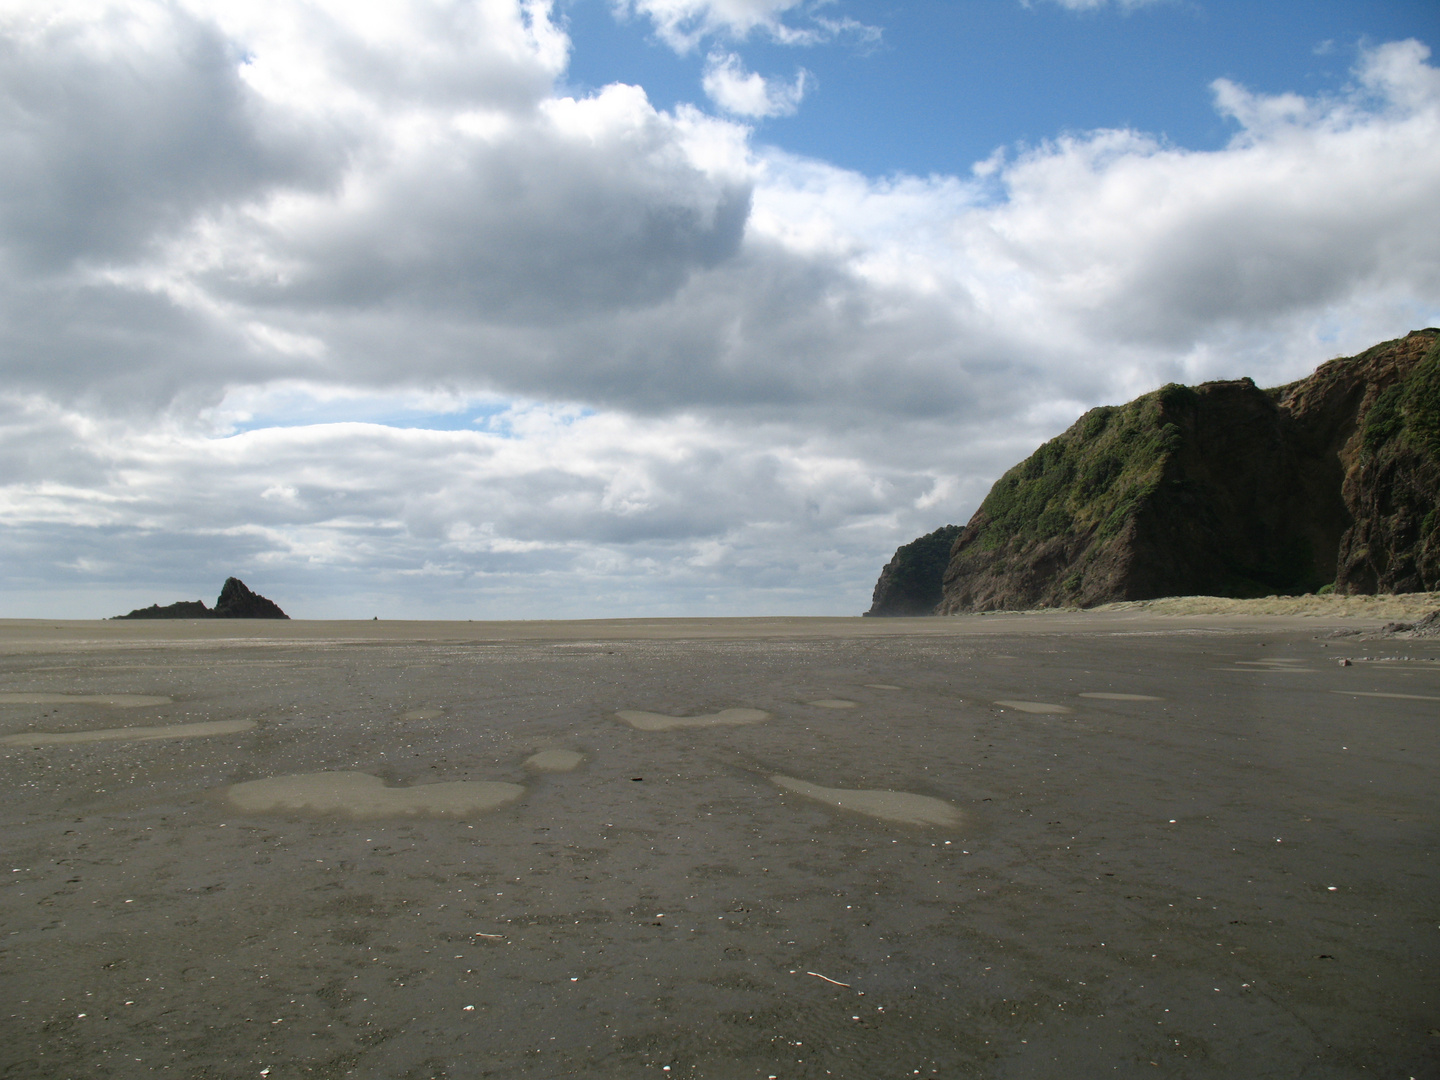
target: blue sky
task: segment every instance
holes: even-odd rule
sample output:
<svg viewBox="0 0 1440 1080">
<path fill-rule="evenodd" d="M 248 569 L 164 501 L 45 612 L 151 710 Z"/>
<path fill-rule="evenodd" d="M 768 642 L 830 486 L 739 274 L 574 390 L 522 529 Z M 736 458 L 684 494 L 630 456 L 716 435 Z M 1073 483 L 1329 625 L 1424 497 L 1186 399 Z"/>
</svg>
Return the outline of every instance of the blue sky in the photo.
<svg viewBox="0 0 1440 1080">
<path fill-rule="evenodd" d="M 1440 40 L 1440 5 L 1422 0 L 1409 2 L 1177 0 L 1119 10 L 1110 4 L 1076 12 L 1048 0 L 960 0 L 905 3 L 845 0 L 818 9 L 879 30 L 878 41 L 853 33 L 822 45 L 791 47 L 757 35 L 723 44 L 741 53 L 752 71 L 788 80 L 802 66 L 816 79 L 797 114 L 763 120 L 757 137 L 786 149 L 879 177 L 896 172 L 963 174 L 998 148 L 1099 128 L 1135 128 L 1191 149 L 1216 149 L 1234 135 L 1238 125 L 1216 115 L 1209 84 L 1223 76 L 1265 93 L 1333 94 L 1350 82 L 1353 61 L 1361 45 L 1414 37 L 1430 42 Z M 619 16 L 607 0 L 573 0 L 560 8 L 576 47 L 568 76 L 577 88 L 596 88 L 616 81 L 640 84 L 658 106 L 706 102 L 700 83 L 706 48 L 678 54 L 660 39 L 648 18 Z M 803 26 L 805 20 L 791 12 L 788 21 Z"/>
<path fill-rule="evenodd" d="M 1094 405 L 1124 401 L 1166 382 L 1249 376 L 1271 386 L 1440 318 L 1440 18 L 1432 3 L 1234 3 L 1211 0 L 981 0 L 951 3 L 772 0 L 0 0 L 0 526 L 0 617 L 102 617 L 154 602 L 211 597 L 232 573 L 300 617 L 525 618 L 859 613 L 895 546 L 973 513 L 996 476 Z"/>
</svg>

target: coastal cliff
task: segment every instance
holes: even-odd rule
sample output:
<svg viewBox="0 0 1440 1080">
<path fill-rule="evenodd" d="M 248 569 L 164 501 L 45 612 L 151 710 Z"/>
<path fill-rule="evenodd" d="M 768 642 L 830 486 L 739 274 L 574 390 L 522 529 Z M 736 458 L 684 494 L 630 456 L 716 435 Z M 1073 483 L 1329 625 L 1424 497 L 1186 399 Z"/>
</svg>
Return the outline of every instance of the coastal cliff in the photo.
<svg viewBox="0 0 1440 1080">
<path fill-rule="evenodd" d="M 1002 476 L 954 542 L 940 581 L 935 613 L 1074 606 L 1179 595 L 1252 596 L 1307 593 L 1329 588 L 1342 593 L 1409 592 L 1440 589 L 1440 331 L 1430 328 L 1326 364 L 1301 381 L 1264 391 L 1247 378 L 1186 387 L 1174 383 L 1121 406 L 1097 407 Z"/>
</svg>

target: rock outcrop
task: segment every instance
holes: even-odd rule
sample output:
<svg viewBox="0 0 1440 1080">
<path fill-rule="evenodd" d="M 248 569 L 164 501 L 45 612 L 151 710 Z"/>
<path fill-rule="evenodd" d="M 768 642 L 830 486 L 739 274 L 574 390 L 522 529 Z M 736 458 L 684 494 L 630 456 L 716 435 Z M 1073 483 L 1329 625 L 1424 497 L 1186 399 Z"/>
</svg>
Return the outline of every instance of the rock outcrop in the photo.
<svg viewBox="0 0 1440 1080">
<path fill-rule="evenodd" d="M 251 591 L 238 578 L 230 577 L 225 581 L 214 609 L 214 618 L 246 618 L 287 619 L 288 617 L 279 606 L 272 601 Z"/>
<path fill-rule="evenodd" d="M 244 618 L 289 619 L 288 615 L 274 602 L 253 592 L 236 577 L 228 577 L 225 582 L 214 608 L 208 608 L 203 601 L 180 601 L 165 606 L 153 605 L 113 618 L 118 619 L 186 619 L 209 618 Z"/>
<path fill-rule="evenodd" d="M 1440 330 L 1429 329 L 1375 346 L 1358 356 L 1330 361 L 1302 381 L 1265 391 L 1247 379 L 1188 387 L 1172 384 L 1123 406 L 1095 408 L 1000 479 L 955 542 L 943 578 L 938 613 L 1096 604 L 1177 595 L 1257 596 L 1306 593 L 1330 587 L 1341 593 L 1412 592 L 1440 589 Z"/>
<path fill-rule="evenodd" d="M 214 617 L 214 612 L 201 601 L 180 601 L 164 606 L 153 604 L 147 608 L 137 609 L 125 615 L 112 617 L 116 619 L 189 619 Z"/>
<path fill-rule="evenodd" d="M 900 547 L 882 570 L 873 593 L 871 608 L 865 612 L 865 616 L 916 616 L 933 614 L 942 598 L 942 582 L 954 542 L 963 529 L 957 525 L 948 525 Z"/>
</svg>

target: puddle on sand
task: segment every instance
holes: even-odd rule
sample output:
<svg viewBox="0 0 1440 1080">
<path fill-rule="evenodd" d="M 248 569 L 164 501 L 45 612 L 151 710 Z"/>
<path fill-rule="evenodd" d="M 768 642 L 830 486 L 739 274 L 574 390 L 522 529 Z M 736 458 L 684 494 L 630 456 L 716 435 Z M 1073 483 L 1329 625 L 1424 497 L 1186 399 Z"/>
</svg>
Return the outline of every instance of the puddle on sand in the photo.
<svg viewBox="0 0 1440 1080">
<path fill-rule="evenodd" d="M 768 719 L 770 714 L 762 710 L 746 708 L 723 709 L 715 713 L 689 717 L 682 717 L 636 710 L 621 710 L 614 713 L 617 717 L 637 730 L 646 731 L 663 731 L 679 729 L 751 724 Z"/>
<path fill-rule="evenodd" d="M 1101 692 L 1085 692 L 1078 694 L 1079 697 L 1089 699 L 1117 701 L 1159 701 L 1164 699 L 1160 697 L 1140 694 Z"/>
<path fill-rule="evenodd" d="M 30 747 L 110 741 L 149 741 L 210 736 L 243 732 L 257 727 L 255 721 L 246 719 L 157 726 L 106 729 L 78 732 L 46 732 L 40 731 L 8 735 L 0 738 L 0 745 L 25 746 Z"/>
<path fill-rule="evenodd" d="M 887 790 L 830 788 L 778 774 L 769 778 L 777 787 L 833 807 L 903 824 L 918 825 L 957 826 L 964 820 L 961 811 L 949 803 L 934 797 Z"/>
<path fill-rule="evenodd" d="M 858 707 L 856 702 L 844 699 L 820 699 L 807 702 L 809 706 L 831 709 L 848 709 Z"/>
<path fill-rule="evenodd" d="M 125 708 L 132 707 L 165 705 L 173 703 L 171 698 L 163 696 L 124 694 L 75 694 L 53 693 L 8 693 L 0 693 L 0 704 L 89 704 Z"/>
<path fill-rule="evenodd" d="M 1041 702 L 1014 700 L 996 700 L 994 704 L 1003 708 L 1031 714 L 1070 714 L 1073 710 L 1063 705 Z"/>
<path fill-rule="evenodd" d="M 324 813 L 341 813 L 356 817 L 414 816 L 419 815 L 463 815 L 482 812 L 513 802 L 526 792 L 522 785 L 489 781 L 460 781 L 391 788 L 374 775 L 357 772 L 328 772 L 275 777 L 232 785 L 226 794 L 231 804 L 244 812 L 314 811 Z"/>
<path fill-rule="evenodd" d="M 552 749 L 538 752 L 526 760 L 524 764 L 531 769 L 542 772 L 569 772 L 578 767 L 585 759 L 584 755 L 576 751 L 561 749 Z"/>
</svg>

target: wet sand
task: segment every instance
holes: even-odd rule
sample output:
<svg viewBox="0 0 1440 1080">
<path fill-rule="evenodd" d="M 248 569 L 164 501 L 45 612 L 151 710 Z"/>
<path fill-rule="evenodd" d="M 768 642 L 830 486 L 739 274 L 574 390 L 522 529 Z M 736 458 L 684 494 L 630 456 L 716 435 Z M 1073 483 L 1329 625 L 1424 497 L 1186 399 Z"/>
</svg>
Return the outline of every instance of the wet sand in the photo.
<svg viewBox="0 0 1440 1080">
<path fill-rule="evenodd" d="M 1330 639 L 1332 629 L 1379 626 L 1350 612 L 1170 614 L 1144 609 L 930 619 L 639 620 L 562 623 L 0 622 L 0 807 L 8 863 L 0 869 L 0 1077 L 776 1077 L 1327 1077 L 1440 1075 L 1440 641 Z"/>
</svg>

